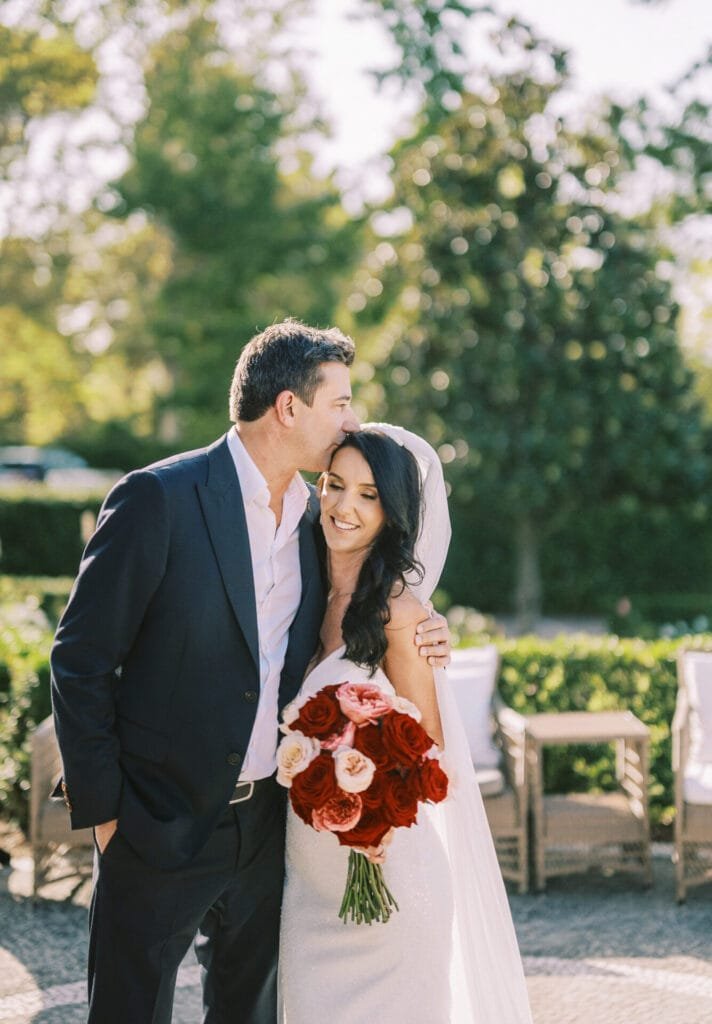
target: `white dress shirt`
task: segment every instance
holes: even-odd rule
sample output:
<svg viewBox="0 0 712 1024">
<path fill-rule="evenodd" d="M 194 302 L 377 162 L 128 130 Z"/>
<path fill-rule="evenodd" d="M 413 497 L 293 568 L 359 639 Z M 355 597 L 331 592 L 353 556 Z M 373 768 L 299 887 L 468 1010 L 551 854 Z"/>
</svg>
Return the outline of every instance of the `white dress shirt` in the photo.
<svg viewBox="0 0 712 1024">
<path fill-rule="evenodd" d="M 309 497 L 308 486 L 297 472 L 284 495 L 281 521 L 277 529 L 275 515 L 269 507 L 270 494 L 266 481 L 245 448 L 234 426 L 228 433 L 227 443 L 238 474 L 246 516 L 256 600 L 260 663 L 260 692 L 255 721 L 239 781 L 256 781 L 270 776 L 276 769 L 276 747 L 278 735 L 278 699 L 279 683 L 287 648 L 289 630 L 301 600 L 301 575 L 299 553 L 299 523 L 306 509 Z"/>
</svg>

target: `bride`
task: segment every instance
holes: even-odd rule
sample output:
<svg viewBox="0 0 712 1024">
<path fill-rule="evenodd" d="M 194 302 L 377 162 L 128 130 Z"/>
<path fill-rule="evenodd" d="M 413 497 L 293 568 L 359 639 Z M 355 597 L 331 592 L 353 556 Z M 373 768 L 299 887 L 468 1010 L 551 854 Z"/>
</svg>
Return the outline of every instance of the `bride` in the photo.
<svg viewBox="0 0 712 1024">
<path fill-rule="evenodd" d="M 366 1024 L 406 1020 L 411 1024 L 531 1024 L 525 981 L 505 891 L 463 730 L 442 670 L 434 674 L 412 645 L 413 627 L 428 616 L 421 602 L 430 598 L 443 566 L 450 536 L 445 488 L 438 457 L 423 440 L 399 428 L 378 424 L 346 437 L 320 484 L 321 516 L 331 590 L 317 654 L 300 691 L 300 701 L 331 683 L 367 681 L 416 703 L 422 715 L 421 723 L 442 751 L 441 763 L 450 778 L 448 798 L 440 805 L 421 804 L 416 825 L 395 830 L 380 847 L 366 851 L 369 858 L 383 864 L 384 877 L 400 908 L 387 922 L 370 926 L 343 923 L 338 916 L 347 872 L 348 850 L 331 834 L 314 831 L 289 808 L 280 957 L 281 1021 L 285 1024 Z"/>
</svg>

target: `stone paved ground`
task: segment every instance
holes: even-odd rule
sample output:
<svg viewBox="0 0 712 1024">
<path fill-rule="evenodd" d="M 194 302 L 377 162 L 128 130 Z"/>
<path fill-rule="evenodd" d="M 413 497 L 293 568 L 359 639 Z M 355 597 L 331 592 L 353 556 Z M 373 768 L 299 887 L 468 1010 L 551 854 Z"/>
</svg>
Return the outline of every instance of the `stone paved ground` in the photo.
<svg viewBox="0 0 712 1024">
<path fill-rule="evenodd" d="M 586 875 L 551 881 L 546 895 L 510 896 L 524 962 L 536 1024 L 710 1024 L 712 1020 L 712 885 L 699 889 L 682 908 L 674 903 L 672 869 L 665 849 L 659 849 L 655 861 L 655 887 L 645 892 L 633 878 Z M 80 1024 L 86 1019 L 83 1007 L 88 880 L 76 887 L 76 876 L 47 885 L 35 906 L 29 898 L 31 864 L 23 847 L 16 848 L 11 871 L 0 872 L 0 1023 L 9 1024 Z M 197 967 L 191 954 L 181 969 L 173 1024 L 200 1024 L 200 1003 Z M 71 899 L 61 899 L 74 885 L 76 889 Z"/>
</svg>

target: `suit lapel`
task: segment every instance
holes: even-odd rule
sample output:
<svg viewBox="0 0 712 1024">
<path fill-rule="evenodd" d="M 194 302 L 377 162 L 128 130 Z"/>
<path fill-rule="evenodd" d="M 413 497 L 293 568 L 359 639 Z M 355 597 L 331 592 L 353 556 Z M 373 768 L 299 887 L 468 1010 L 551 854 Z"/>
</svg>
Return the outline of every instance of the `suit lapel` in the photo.
<svg viewBox="0 0 712 1024">
<path fill-rule="evenodd" d="M 242 495 L 237 474 L 225 436 L 208 449 L 208 475 L 205 483 L 196 486 L 206 524 L 228 598 L 259 673 L 259 644 L 255 592 L 248 532 Z"/>
</svg>

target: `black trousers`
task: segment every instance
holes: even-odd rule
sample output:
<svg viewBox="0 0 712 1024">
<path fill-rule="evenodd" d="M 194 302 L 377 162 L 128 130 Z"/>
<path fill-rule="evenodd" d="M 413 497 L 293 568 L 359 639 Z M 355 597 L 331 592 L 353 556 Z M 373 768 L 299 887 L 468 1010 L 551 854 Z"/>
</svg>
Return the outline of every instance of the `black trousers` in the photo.
<svg viewBox="0 0 712 1024">
<path fill-rule="evenodd" d="M 187 867 L 165 872 L 148 866 L 136 854 L 118 829 L 101 856 L 97 853 L 97 872 L 90 912 L 88 1024 L 170 1024 L 177 970 L 193 939 L 202 970 L 204 1024 L 275 1024 L 277 1017 L 276 979 L 284 861 L 285 790 L 272 779 L 257 784 L 251 800 L 229 806 L 206 845 Z"/>
</svg>

